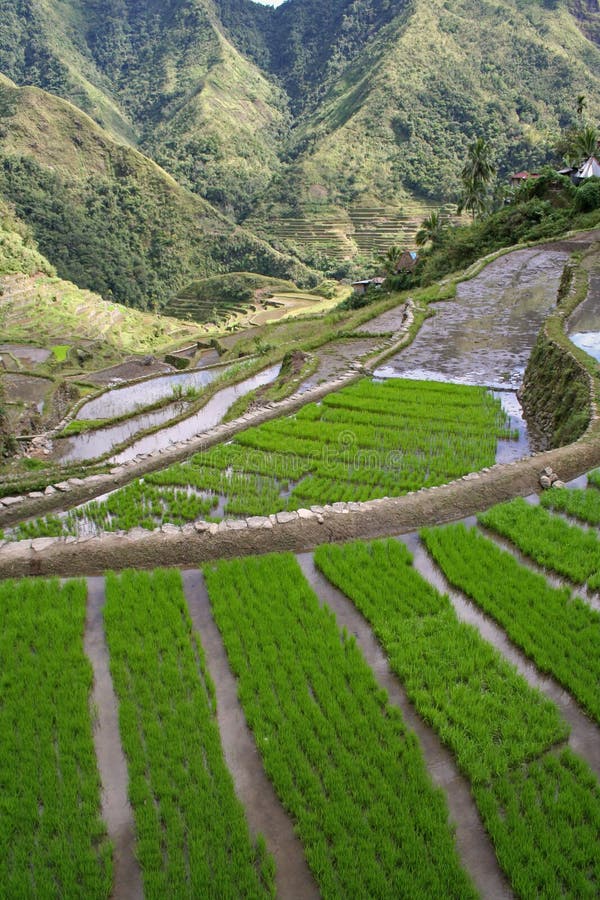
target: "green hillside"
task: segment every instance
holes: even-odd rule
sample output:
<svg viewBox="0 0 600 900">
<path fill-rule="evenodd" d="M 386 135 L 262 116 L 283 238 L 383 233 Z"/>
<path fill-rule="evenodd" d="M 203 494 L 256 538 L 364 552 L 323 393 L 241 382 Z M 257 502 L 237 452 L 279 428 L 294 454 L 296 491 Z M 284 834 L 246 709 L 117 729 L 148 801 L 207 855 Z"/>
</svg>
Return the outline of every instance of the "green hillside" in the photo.
<svg viewBox="0 0 600 900">
<path fill-rule="evenodd" d="M 249 270 L 313 285 L 316 277 L 294 259 L 282 255 L 247 231 L 236 226 L 205 201 L 184 188 L 148 158 L 132 148 L 115 142 L 93 120 L 69 103 L 33 87 L 17 89 L 5 84 L 0 85 L 0 192 L 13 206 L 18 216 L 27 223 L 41 250 L 56 268 L 59 275 L 104 297 L 142 308 L 161 307 L 189 280 L 229 270 Z"/>
<path fill-rule="evenodd" d="M 431 209 L 455 202 L 466 148 L 479 135 L 492 143 L 501 183 L 511 170 L 534 169 L 553 160 L 556 139 L 577 117 L 577 98 L 584 95 L 586 120 L 600 122 L 600 13 L 594 0 L 401 0 L 294 0 L 274 8 L 239 0 L 4 0 L 0 34 L 0 71 L 20 85 L 32 84 L 72 102 L 104 128 L 92 133 L 88 119 L 65 125 L 74 109 L 27 93 L 30 110 L 60 135 L 76 128 L 84 143 L 77 154 L 67 141 L 67 157 L 78 157 L 79 174 L 59 165 L 56 177 L 68 179 L 65 189 L 43 187 L 40 172 L 31 175 L 34 196 L 53 194 L 71 216 L 72 204 L 94 216 L 115 206 L 127 213 L 118 223 L 108 215 L 111 233 L 117 231 L 125 254 L 135 260 L 133 283 L 116 295 L 115 284 L 124 282 L 124 266 L 82 282 L 82 248 L 71 251 L 67 275 L 94 289 L 135 302 L 161 303 L 188 278 L 206 277 L 223 270 L 252 270 L 288 278 L 299 274 L 247 233 L 235 232 L 235 250 L 212 246 L 206 231 L 232 235 L 231 220 L 244 224 L 275 248 L 325 270 L 386 249 L 395 241 L 411 244 L 417 224 Z M 46 165 L 38 148 L 47 137 L 16 134 L 3 122 L 4 152 L 32 157 L 36 165 Z M 2 188 L 21 210 L 34 208 L 33 196 L 15 196 L 15 175 L 7 188 L 5 175 Z M 39 244 L 63 274 L 65 256 L 46 244 L 37 224 Z M 141 241 L 133 240 L 139 218 L 156 221 L 156 230 Z M 100 200 L 93 179 L 109 179 L 108 201 Z M 198 242 L 190 216 L 211 224 Z M 97 147 L 112 142 L 110 172 L 106 175 L 106 153 Z M 160 171 L 134 153 L 134 147 L 163 167 Z M 212 203 L 197 207 L 187 190 Z M 191 247 L 182 247 L 182 235 L 192 234 Z M 158 246 L 167 231 L 168 253 Z M 177 186 L 165 179 L 165 169 L 177 180 Z"/>
</svg>

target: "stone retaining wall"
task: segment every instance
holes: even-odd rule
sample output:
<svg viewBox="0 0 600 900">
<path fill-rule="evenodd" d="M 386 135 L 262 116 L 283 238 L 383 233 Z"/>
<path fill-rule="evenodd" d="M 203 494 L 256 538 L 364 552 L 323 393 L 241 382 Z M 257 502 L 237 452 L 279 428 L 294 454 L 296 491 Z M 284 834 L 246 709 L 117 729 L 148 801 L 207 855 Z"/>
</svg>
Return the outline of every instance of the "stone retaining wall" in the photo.
<svg viewBox="0 0 600 900">
<path fill-rule="evenodd" d="M 44 538 L 5 544 L 0 548 L 0 578 L 36 575 L 72 576 L 100 574 L 108 569 L 169 567 L 191 567 L 212 559 L 282 551 L 300 552 L 310 550 L 322 543 L 373 538 L 410 532 L 424 526 L 445 523 L 473 514 L 519 495 L 524 496 L 540 489 L 539 478 L 544 467 L 550 466 L 563 481 L 568 481 L 600 465 L 600 434 L 572 445 L 543 453 L 513 463 L 496 465 L 443 486 L 420 490 L 402 497 L 355 503 L 341 503 L 269 516 L 226 521 L 216 524 L 200 522 L 183 526 L 165 525 L 150 533 L 138 527 L 127 533 L 111 534 L 93 538 Z"/>
<path fill-rule="evenodd" d="M 370 373 L 361 365 L 357 363 L 354 368 L 333 380 L 302 393 L 298 392 L 279 402 L 273 402 L 230 422 L 220 424 L 198 436 L 162 449 L 156 453 L 142 455 L 111 469 L 109 473 L 81 478 L 72 478 L 50 485 L 42 492 L 38 491 L 22 496 L 0 498 L 0 528 L 13 525 L 28 518 L 38 517 L 54 511 L 70 508 L 117 489 L 144 475 L 164 468 L 176 462 L 184 461 L 194 454 L 231 439 L 241 431 L 280 417 L 292 414 L 308 403 L 319 401 L 328 394 L 352 383 Z M 385 342 L 383 351 L 369 363 L 374 370 L 387 356 L 398 351 L 409 339 L 409 333 L 414 321 L 414 308 L 409 302 L 408 313 L 404 323 L 402 336 Z"/>
</svg>

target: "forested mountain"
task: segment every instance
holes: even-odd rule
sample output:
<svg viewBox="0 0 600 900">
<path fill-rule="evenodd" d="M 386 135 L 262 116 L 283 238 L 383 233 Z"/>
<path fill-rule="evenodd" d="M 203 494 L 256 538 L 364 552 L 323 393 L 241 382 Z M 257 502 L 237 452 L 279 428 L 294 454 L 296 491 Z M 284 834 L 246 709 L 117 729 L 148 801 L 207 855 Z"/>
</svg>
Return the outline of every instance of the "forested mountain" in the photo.
<svg viewBox="0 0 600 900">
<path fill-rule="evenodd" d="M 276 9 L 245 0 L 3 0 L 0 21 L 0 71 L 19 85 L 32 84 L 72 102 L 104 128 L 102 141 L 114 141 L 110 154 L 140 160 L 117 145 L 128 145 L 154 160 L 176 178 L 187 208 L 193 202 L 185 189 L 208 201 L 230 219 L 245 223 L 281 249 L 307 254 L 304 242 L 318 239 L 300 223 L 331 220 L 345 254 L 359 250 L 354 235 L 357 209 L 400 210 L 455 200 L 466 147 L 478 135 L 492 143 L 501 178 L 511 169 L 532 168 L 552 159 L 552 148 L 561 130 L 576 119 L 577 98 L 584 94 L 589 122 L 600 121 L 600 14 L 597 0 L 333 0 L 288 0 Z M 98 159 L 78 153 L 79 176 L 64 188 L 86 210 L 95 208 L 88 191 Z M 34 157 L 32 165 L 45 165 L 31 144 L 5 141 L 1 152 Z M 65 123 L 64 108 L 38 96 L 35 113 L 49 121 L 61 109 L 59 135 Z M 211 208 L 203 205 L 201 217 L 224 223 Z M 135 185 L 142 197 L 155 176 Z M 182 269 L 194 266 L 194 253 Z"/>
<path fill-rule="evenodd" d="M 136 307 L 161 307 L 184 285 L 195 278 L 233 270 L 250 270 L 314 285 L 316 277 L 298 261 L 285 256 L 229 220 L 201 198 L 182 187 L 150 159 L 130 147 L 118 143 L 75 106 L 35 87 L 17 88 L 5 79 L 0 80 L 0 193 L 20 219 L 27 224 L 42 253 L 50 259 L 60 276 L 102 295 Z"/>
</svg>

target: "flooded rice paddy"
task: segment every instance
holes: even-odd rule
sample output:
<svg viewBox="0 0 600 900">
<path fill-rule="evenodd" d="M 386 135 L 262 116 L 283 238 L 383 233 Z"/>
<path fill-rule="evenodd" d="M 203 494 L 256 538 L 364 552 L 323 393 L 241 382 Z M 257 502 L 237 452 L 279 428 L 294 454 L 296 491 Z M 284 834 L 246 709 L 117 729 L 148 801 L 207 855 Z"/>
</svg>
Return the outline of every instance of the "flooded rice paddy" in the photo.
<svg viewBox="0 0 600 900">
<path fill-rule="evenodd" d="M 130 414 L 141 408 L 153 405 L 159 401 L 174 395 L 174 392 L 199 389 L 208 385 L 223 372 L 223 367 L 162 375 L 137 383 L 113 388 L 100 396 L 84 404 L 76 415 L 78 420 L 110 419 Z"/>
<path fill-rule="evenodd" d="M 569 320 L 568 326 L 569 336 L 572 342 L 578 347 L 600 362 L 600 271 L 592 271 L 589 278 L 589 287 L 587 299 L 577 308 Z"/>
<path fill-rule="evenodd" d="M 280 365 L 278 364 L 234 385 L 224 388 L 216 393 L 199 412 L 180 422 L 139 440 L 115 456 L 111 460 L 117 464 L 134 458 L 138 455 L 155 452 L 167 446 L 196 436 L 220 423 L 224 415 L 235 400 L 255 389 L 273 381 L 279 373 Z"/>
<path fill-rule="evenodd" d="M 530 354 L 542 323 L 555 303 L 561 275 L 568 256 L 566 251 L 540 248 L 532 248 L 511 253 L 492 262 L 477 277 L 458 285 L 455 300 L 434 304 L 435 315 L 426 321 L 410 347 L 393 357 L 374 374 L 380 377 L 402 377 L 448 381 L 457 383 L 486 385 L 494 388 L 519 387 Z"/>
</svg>

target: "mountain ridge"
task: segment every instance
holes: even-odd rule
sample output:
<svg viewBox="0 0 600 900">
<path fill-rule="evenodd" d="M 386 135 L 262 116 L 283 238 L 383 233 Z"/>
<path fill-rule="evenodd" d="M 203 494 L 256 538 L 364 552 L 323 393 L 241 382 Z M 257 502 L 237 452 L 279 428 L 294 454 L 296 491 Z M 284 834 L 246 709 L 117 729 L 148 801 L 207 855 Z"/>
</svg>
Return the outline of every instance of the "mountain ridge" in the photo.
<svg viewBox="0 0 600 900">
<path fill-rule="evenodd" d="M 600 16 L 596 0 L 483 0 L 405 0 L 334 0 L 326 6 L 314 0 L 291 0 L 274 9 L 245 0 L 64 0 L 59 7 L 48 0 L 3 0 L 8 14 L 0 25 L 0 69 L 19 86 L 28 80 L 69 100 L 99 123 L 113 140 L 136 149 L 160 164 L 183 188 L 208 201 L 231 220 L 246 224 L 279 250 L 329 270 L 339 255 L 356 256 L 360 251 L 354 212 L 364 210 L 392 222 L 408 209 L 413 216 L 457 199 L 460 171 L 468 143 L 481 134 L 493 145 L 501 179 L 512 169 L 535 168 L 552 158 L 552 146 L 561 129 L 576 121 L 576 96 L 586 95 L 589 120 L 600 120 Z M 341 236 L 338 243 L 322 231 L 316 238 L 301 224 L 326 222 Z M 406 240 L 401 228 L 396 236 L 388 223 L 379 250 L 391 239 Z"/>
</svg>

